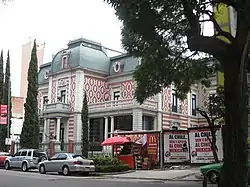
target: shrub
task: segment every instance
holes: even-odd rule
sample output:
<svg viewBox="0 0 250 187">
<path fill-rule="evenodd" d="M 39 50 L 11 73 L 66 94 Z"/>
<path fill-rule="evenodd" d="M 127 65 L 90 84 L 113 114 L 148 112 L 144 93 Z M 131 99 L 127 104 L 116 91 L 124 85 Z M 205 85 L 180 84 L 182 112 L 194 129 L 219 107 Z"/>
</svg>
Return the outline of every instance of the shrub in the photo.
<svg viewBox="0 0 250 187">
<path fill-rule="evenodd" d="M 94 162 L 95 166 L 109 166 L 112 165 L 110 166 L 119 165 L 122 163 L 116 158 L 104 157 L 103 157 L 93 157 L 95 158 L 91 158 Z"/>
<path fill-rule="evenodd" d="M 117 172 L 127 171 L 129 170 L 129 166 L 125 164 L 120 164 L 118 165 L 108 165 L 96 166 L 96 172 L 104 172 L 102 173 Z"/>
</svg>

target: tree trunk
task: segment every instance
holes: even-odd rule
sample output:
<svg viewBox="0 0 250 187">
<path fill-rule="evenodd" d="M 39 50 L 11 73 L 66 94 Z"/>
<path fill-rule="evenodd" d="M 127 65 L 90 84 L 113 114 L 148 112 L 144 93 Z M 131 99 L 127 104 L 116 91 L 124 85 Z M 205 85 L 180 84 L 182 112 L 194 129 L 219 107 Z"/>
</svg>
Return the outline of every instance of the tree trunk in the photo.
<svg viewBox="0 0 250 187">
<path fill-rule="evenodd" d="M 211 137 L 212 135 L 211 147 L 213 154 L 214 159 L 217 164 L 219 162 L 219 160 L 217 152 L 218 151 L 216 143 L 216 129 L 214 128 L 213 129 L 211 129 Z M 213 128 L 214 126 L 213 124 Z"/>
<path fill-rule="evenodd" d="M 247 87 L 246 74 L 244 70 L 242 91 L 240 90 L 242 85 L 239 78 L 240 70 L 240 58 L 228 58 L 226 62 L 225 61 L 224 76 L 225 80 L 224 84 L 225 90 L 225 103 L 226 111 L 225 122 L 226 122 L 224 138 L 224 164 L 222 169 L 220 183 L 220 187 L 247 187 L 247 179 L 248 167 L 247 163 L 248 159 L 247 145 L 248 129 L 248 114 L 247 103 L 248 99 L 247 92 Z"/>
</svg>

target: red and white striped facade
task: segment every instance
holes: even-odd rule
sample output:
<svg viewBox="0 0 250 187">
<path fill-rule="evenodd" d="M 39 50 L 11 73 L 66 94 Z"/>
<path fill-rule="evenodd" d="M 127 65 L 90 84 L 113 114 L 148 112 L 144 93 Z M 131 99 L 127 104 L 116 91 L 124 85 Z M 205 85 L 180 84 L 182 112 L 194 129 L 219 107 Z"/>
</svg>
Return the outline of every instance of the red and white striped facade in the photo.
<svg viewBox="0 0 250 187">
<path fill-rule="evenodd" d="M 213 86 L 209 89 L 203 87 L 198 83 L 194 85 L 184 101 L 178 101 L 178 112 L 172 112 L 172 93 L 174 86 L 162 89 L 162 92 L 148 99 L 141 105 L 137 103 L 134 97 L 135 89 L 135 83 L 133 80 L 132 71 L 127 72 L 123 72 L 123 69 L 110 75 L 100 73 L 87 68 L 79 67 L 61 69 L 48 75 L 47 81 L 39 84 L 38 97 L 38 107 L 40 111 L 48 110 L 45 116 L 43 112 L 39 115 L 45 120 L 43 130 L 44 142 L 49 135 L 54 135 L 58 137 L 60 132 L 58 129 L 63 123 L 64 129 L 64 142 L 71 140 L 77 142 L 81 141 L 81 112 L 84 93 L 86 93 L 88 102 L 89 112 L 89 118 L 104 118 L 111 117 L 111 123 L 114 116 L 118 115 L 132 115 L 133 119 L 133 130 L 142 130 L 142 115 L 148 115 L 154 118 L 154 130 L 166 129 L 170 129 L 178 123 L 178 129 L 186 129 L 192 126 L 206 125 L 206 121 L 198 114 L 195 116 L 191 116 L 191 95 L 196 94 L 197 98 L 196 102 L 198 107 L 207 107 L 209 93 L 215 90 Z M 62 89 L 66 94 L 66 98 L 63 104 L 57 101 Z M 119 100 L 114 101 L 113 96 L 115 90 L 119 90 L 120 95 Z M 48 100 L 48 103 L 43 105 L 45 96 Z M 52 66 L 53 63 L 47 66 Z M 43 66 L 40 69 L 42 72 Z"/>
<path fill-rule="evenodd" d="M 112 89 L 116 88 L 120 88 L 122 90 L 121 99 L 121 104 L 125 106 L 126 104 L 130 104 L 134 102 L 134 92 L 135 90 L 134 83 L 132 80 L 132 75 L 129 75 L 131 79 L 127 79 L 123 81 L 116 82 L 116 81 L 109 82 L 102 77 L 98 77 L 95 75 L 91 76 L 90 71 L 85 75 L 83 80 L 77 80 L 75 75 L 68 77 L 61 77 L 60 74 L 52 78 L 51 84 L 47 84 L 48 88 L 40 87 L 39 89 L 38 100 L 39 108 L 42 109 L 42 98 L 48 95 L 49 91 L 50 91 L 49 97 L 50 103 L 56 103 L 57 90 L 59 89 L 58 83 L 62 81 L 66 82 L 67 102 L 69 105 L 70 116 L 67 120 L 67 135 L 68 139 L 74 140 L 75 132 L 75 112 L 76 103 L 82 103 L 82 97 L 78 98 L 75 97 L 77 91 L 86 92 L 90 110 L 95 108 L 108 107 L 104 105 L 112 101 L 111 97 Z M 181 112 L 177 113 L 171 112 L 171 105 L 172 97 L 171 88 L 165 88 L 160 95 L 161 99 L 159 101 L 156 96 L 148 99 L 145 104 L 151 106 L 152 113 L 162 113 L 162 123 L 157 125 L 162 127 L 164 129 L 170 129 L 173 122 L 177 122 L 180 124 L 179 129 L 185 129 L 193 125 L 205 125 L 206 121 L 197 114 L 196 116 L 191 116 L 190 113 L 191 107 L 190 103 L 187 99 L 183 101 L 179 101 L 181 110 Z M 206 99 L 206 95 L 203 90 L 194 90 L 197 95 L 197 103 L 201 105 L 207 103 Z M 50 120 L 49 133 L 55 134 L 56 120 Z M 82 89 L 78 90 L 76 82 L 80 83 Z M 158 102 L 162 102 L 162 109 L 156 108 L 159 106 Z M 190 95 L 188 93 L 189 99 L 191 101 Z M 122 114 L 122 110 L 121 108 L 120 114 Z M 157 118 L 157 115 L 154 116 Z M 82 73 L 84 74 L 84 70 Z"/>
</svg>

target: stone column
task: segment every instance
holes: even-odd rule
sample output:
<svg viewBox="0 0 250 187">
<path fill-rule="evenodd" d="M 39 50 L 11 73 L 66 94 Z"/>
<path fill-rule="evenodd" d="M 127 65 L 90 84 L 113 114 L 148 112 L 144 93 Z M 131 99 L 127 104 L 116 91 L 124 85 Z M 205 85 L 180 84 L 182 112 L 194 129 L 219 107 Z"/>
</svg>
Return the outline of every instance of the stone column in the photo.
<svg viewBox="0 0 250 187">
<path fill-rule="evenodd" d="M 142 109 L 138 109 L 137 108 L 133 109 L 133 130 L 142 130 L 143 125 L 142 122 L 143 112 L 142 114 Z"/>
<path fill-rule="evenodd" d="M 48 119 L 44 118 L 44 126 L 43 130 L 44 128 L 43 133 L 43 141 L 45 144 L 46 140 L 47 128 L 47 120 Z"/>
<path fill-rule="evenodd" d="M 111 120 L 111 133 L 115 132 L 114 131 L 114 116 L 110 116 Z M 111 138 L 112 137 L 115 135 L 111 134 Z"/>
<path fill-rule="evenodd" d="M 60 119 L 62 118 L 58 117 L 57 119 L 56 128 L 56 141 L 59 142 L 60 142 Z"/>
<path fill-rule="evenodd" d="M 105 131 L 104 136 L 105 141 L 108 137 L 108 117 L 103 117 L 105 118 L 105 122 L 104 131 L 104 133 Z"/>
</svg>

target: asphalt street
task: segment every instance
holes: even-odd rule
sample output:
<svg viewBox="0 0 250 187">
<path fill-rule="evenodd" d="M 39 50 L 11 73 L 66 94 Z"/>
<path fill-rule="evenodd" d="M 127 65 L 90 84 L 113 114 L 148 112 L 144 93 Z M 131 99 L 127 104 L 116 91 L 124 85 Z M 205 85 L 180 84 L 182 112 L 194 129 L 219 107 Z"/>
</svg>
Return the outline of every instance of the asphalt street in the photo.
<svg viewBox="0 0 250 187">
<path fill-rule="evenodd" d="M 202 185 L 196 182 L 166 182 L 139 180 L 127 180 L 107 178 L 90 176 L 86 177 L 78 176 L 68 176 L 66 177 L 58 175 L 53 174 L 53 175 L 50 174 L 42 175 L 36 172 L 28 172 L 24 173 L 20 171 L 7 171 L 3 169 L 0 169 L 0 187 L 101 187 L 135 187 L 133 186 L 140 187 L 197 187 L 201 187 Z"/>
</svg>

